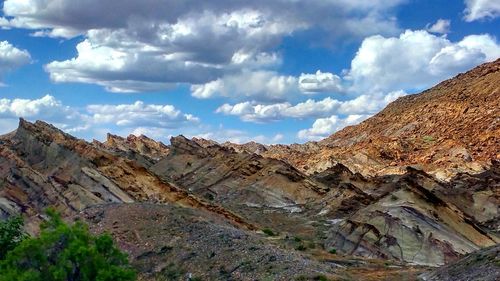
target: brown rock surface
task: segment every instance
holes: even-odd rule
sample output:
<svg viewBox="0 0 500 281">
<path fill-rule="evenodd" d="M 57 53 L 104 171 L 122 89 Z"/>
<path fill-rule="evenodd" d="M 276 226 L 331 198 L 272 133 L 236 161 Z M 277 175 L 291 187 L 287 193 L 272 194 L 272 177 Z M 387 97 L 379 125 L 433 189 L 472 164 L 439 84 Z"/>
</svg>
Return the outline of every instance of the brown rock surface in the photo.
<svg viewBox="0 0 500 281">
<path fill-rule="evenodd" d="M 441 178 L 449 178 L 460 172 L 478 172 L 489 166 L 491 160 L 500 158 L 500 59 L 493 62 L 484 64 L 468 72 L 457 76 L 419 94 L 402 97 L 388 105 L 384 110 L 358 125 L 348 127 L 319 142 L 313 142 L 302 145 L 270 145 L 262 155 L 287 161 L 300 170 L 310 173 L 323 170 L 339 161 L 353 170 L 368 175 L 402 173 L 406 165 L 420 165 L 425 171 L 430 172 Z"/>
</svg>

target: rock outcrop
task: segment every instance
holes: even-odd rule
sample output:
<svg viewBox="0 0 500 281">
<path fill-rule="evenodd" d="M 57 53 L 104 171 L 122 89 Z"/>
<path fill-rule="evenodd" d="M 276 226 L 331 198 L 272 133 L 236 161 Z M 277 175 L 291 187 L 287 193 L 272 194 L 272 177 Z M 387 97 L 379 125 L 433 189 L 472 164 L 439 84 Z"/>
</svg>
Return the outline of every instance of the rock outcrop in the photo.
<svg viewBox="0 0 500 281">
<path fill-rule="evenodd" d="M 441 179 L 448 179 L 461 172 L 480 172 L 489 167 L 492 159 L 500 159 L 500 60 L 484 64 L 466 73 L 457 76 L 419 94 L 402 97 L 388 105 L 384 110 L 358 125 L 348 127 L 319 142 L 312 142 L 302 145 L 285 146 L 281 145 L 268 146 L 262 155 L 287 161 L 298 169 L 307 173 L 322 171 L 338 162 L 342 163 L 352 170 L 367 175 L 400 174 L 405 172 L 405 166 L 416 165 Z"/>
<path fill-rule="evenodd" d="M 140 270 L 142 280 L 153 280 L 173 274 L 170 260 L 185 271 L 209 279 L 232 280 L 329 278 L 363 280 L 400 280 L 401 275 L 412 280 L 425 268 L 452 264 L 440 271 L 421 276 L 426 280 L 437 280 L 449 272 L 450 276 L 484 256 L 489 263 L 480 265 L 491 277 L 496 271 L 495 247 L 500 241 L 500 122 L 500 59 L 458 76 L 420 94 L 400 98 L 378 114 L 357 126 L 349 127 L 322 141 L 291 145 L 231 144 L 181 136 L 172 138 L 169 146 L 140 135 L 123 138 L 109 134 L 106 142 L 79 140 L 42 121 L 31 123 L 21 119 L 17 130 L 0 138 L 0 219 L 21 213 L 27 218 L 29 232 L 36 232 L 38 223 L 44 219 L 43 210 L 52 205 L 67 218 L 84 218 L 95 232 L 109 231 L 121 247 L 131 254 L 132 263 Z M 484 254 L 473 254 L 453 266 L 454 262 L 477 250 Z"/>
</svg>

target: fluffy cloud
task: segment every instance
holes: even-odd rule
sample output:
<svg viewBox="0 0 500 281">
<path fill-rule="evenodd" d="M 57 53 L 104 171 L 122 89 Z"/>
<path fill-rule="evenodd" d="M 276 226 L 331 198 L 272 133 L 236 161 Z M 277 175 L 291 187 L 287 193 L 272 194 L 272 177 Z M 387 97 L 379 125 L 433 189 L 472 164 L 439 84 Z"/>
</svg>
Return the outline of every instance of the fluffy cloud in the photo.
<svg viewBox="0 0 500 281">
<path fill-rule="evenodd" d="M 232 105 L 228 104 L 224 104 L 217 109 L 216 113 L 238 116 L 242 121 L 262 123 L 280 120 L 287 118 L 317 118 L 340 114 L 347 115 L 359 114 L 364 115 L 370 115 L 376 113 L 388 104 L 406 93 L 402 91 L 397 91 L 386 94 L 379 93 L 370 95 L 362 95 L 351 100 L 341 101 L 328 97 L 322 100 L 318 101 L 310 99 L 304 102 L 293 105 L 289 103 L 263 104 L 258 104 L 254 102 L 244 102 Z"/>
<path fill-rule="evenodd" d="M 296 77 L 280 75 L 273 71 L 246 71 L 237 75 L 229 75 L 202 85 L 194 85 L 191 87 L 192 95 L 198 98 L 208 98 L 216 96 L 230 97 L 249 98 L 262 101 L 281 101 L 285 100 L 290 96 L 298 93 L 298 86 Z"/>
<path fill-rule="evenodd" d="M 77 46 L 78 55 L 70 59 L 50 63 L 45 67 L 54 82 L 74 82 L 98 84 L 113 92 L 135 92 L 167 89 L 178 83 L 203 84 L 214 81 L 226 75 L 232 75 L 244 69 L 261 69 L 276 65 L 280 57 L 274 52 L 281 40 L 295 32 L 313 29 L 324 33 L 325 37 L 347 36 L 360 38 L 373 33 L 391 34 L 398 31 L 390 10 L 405 0 L 351 1 L 342 0 L 326 1 L 319 0 L 303 1 L 290 1 L 286 0 L 270 1 L 259 0 L 255 1 L 231 0 L 212 1 L 192 0 L 185 1 L 129 0 L 111 0 L 107 1 L 87 0 L 82 1 L 60 0 L 53 1 L 37 0 L 5 0 L 4 13 L 8 18 L 1 19 L 0 26 L 34 29 L 34 36 L 72 37 L 83 34 L 85 40 Z"/>
<path fill-rule="evenodd" d="M 87 106 L 87 111 L 91 116 L 94 123 L 101 124 L 105 123 L 112 124 L 121 127 L 143 127 L 166 128 L 178 128 L 186 123 L 195 123 L 199 122 L 199 119 L 190 114 L 183 114 L 172 105 L 157 105 L 151 104 L 147 105 L 140 101 L 138 101 L 133 104 L 109 105 L 91 105 Z"/>
<path fill-rule="evenodd" d="M 438 19 L 435 23 L 431 25 L 426 28 L 429 32 L 442 34 L 446 34 L 450 32 L 451 21 L 449 20 L 442 19 Z"/>
<path fill-rule="evenodd" d="M 410 90 L 415 89 L 423 89 L 483 62 L 494 60 L 500 56 L 500 47 L 495 38 L 488 35 L 468 35 L 458 42 L 452 42 L 444 37 L 439 37 L 422 30 L 415 31 L 407 30 L 398 37 L 391 37 L 387 38 L 379 35 L 366 38 L 363 42 L 351 64 L 351 68 L 346 78 L 352 82 L 351 91 L 359 92 L 374 91 L 392 91 L 400 89 Z"/>
<path fill-rule="evenodd" d="M 29 63 L 31 61 L 31 57 L 28 51 L 19 49 L 15 47 L 6 41 L 0 41 L 0 79 L 7 73 Z"/>
<path fill-rule="evenodd" d="M 55 124 L 57 126 L 68 131 L 73 132 L 87 128 L 86 122 L 90 121 L 76 110 L 68 106 L 63 105 L 60 101 L 56 100 L 53 96 L 47 95 L 39 99 L 0 99 L 0 119 L 7 120 L 11 119 L 11 122 L 17 122 L 17 118 L 21 117 L 33 120 L 41 119 Z"/>
<path fill-rule="evenodd" d="M 469 22 L 486 18 L 492 19 L 500 16 L 500 0 L 465 0 L 466 9 L 465 10 L 465 20 Z"/>
<path fill-rule="evenodd" d="M 22 117 L 31 120 L 43 120 L 52 123 L 58 127 L 70 133 L 76 133 L 87 138 L 102 136 L 113 127 L 127 133 L 134 132 L 141 129 L 146 130 L 169 130 L 197 126 L 201 120 L 190 114 L 184 114 L 171 105 L 163 105 L 145 104 L 139 100 L 133 104 L 111 105 L 100 104 L 87 106 L 84 110 L 64 105 L 64 104 L 51 95 L 47 95 L 39 99 L 0 99 L 0 131 L 5 134 L 17 122 L 17 118 Z"/>
<path fill-rule="evenodd" d="M 302 92 L 306 93 L 329 92 L 342 92 L 341 79 L 339 76 L 327 72 L 325 73 L 319 70 L 314 74 L 306 74 L 302 73 L 299 78 L 299 87 Z"/>
<path fill-rule="evenodd" d="M 371 116 L 369 115 L 350 115 L 344 118 L 335 115 L 330 117 L 317 119 L 313 124 L 311 128 L 299 131 L 297 135 L 299 139 L 312 141 L 316 141 L 326 137 L 339 130 L 347 126 L 353 125 L 357 124 Z"/>
</svg>

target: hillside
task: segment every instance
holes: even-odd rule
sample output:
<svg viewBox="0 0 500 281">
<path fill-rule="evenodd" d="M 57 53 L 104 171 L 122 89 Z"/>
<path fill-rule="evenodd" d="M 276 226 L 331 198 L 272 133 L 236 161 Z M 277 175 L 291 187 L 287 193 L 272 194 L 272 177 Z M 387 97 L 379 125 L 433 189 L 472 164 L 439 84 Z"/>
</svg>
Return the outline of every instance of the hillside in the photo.
<svg viewBox="0 0 500 281">
<path fill-rule="evenodd" d="M 66 220 L 84 219 L 95 233 L 110 232 L 120 248 L 129 253 L 132 265 L 138 270 L 141 280 L 185 280 L 187 275 L 207 280 L 341 280 L 414 280 L 422 273 L 439 281 L 439 271 L 432 271 L 435 267 L 449 265 L 442 270 L 454 270 L 453 263 L 468 264 L 467 254 L 488 251 L 485 267 L 492 278 L 500 277 L 500 272 L 491 263 L 491 249 L 500 243 L 500 219 L 499 102 L 500 60 L 458 76 L 420 94 L 399 99 L 375 116 L 358 125 L 347 128 L 320 142 L 300 145 L 222 144 L 209 140 L 172 137 L 169 146 L 144 136 L 121 137 L 110 134 L 105 142 L 94 141 L 90 143 L 72 136 L 43 121 L 30 122 L 21 119 L 16 131 L 0 137 L 0 220 L 21 213 L 26 219 L 28 232 L 36 233 L 45 208 L 52 206 L 61 212 Z"/>
<path fill-rule="evenodd" d="M 274 145 L 266 147 L 266 151 L 260 154 L 265 156 L 285 160 L 306 173 L 320 171 L 339 162 L 365 175 L 378 175 L 404 172 L 406 165 L 416 165 L 442 179 L 448 179 L 459 172 L 479 172 L 488 167 L 493 159 L 500 159 L 500 59 L 493 62 L 484 64 L 466 73 L 457 76 L 421 93 L 402 97 L 388 105 L 384 110 L 358 125 L 348 127 L 319 142 L 313 142 L 302 145 Z"/>
</svg>

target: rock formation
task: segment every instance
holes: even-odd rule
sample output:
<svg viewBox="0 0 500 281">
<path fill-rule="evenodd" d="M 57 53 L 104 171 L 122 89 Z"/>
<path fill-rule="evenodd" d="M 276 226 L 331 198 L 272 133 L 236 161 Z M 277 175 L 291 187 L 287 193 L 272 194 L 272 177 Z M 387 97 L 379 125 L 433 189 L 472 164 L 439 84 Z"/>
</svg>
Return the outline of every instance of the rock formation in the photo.
<svg viewBox="0 0 500 281">
<path fill-rule="evenodd" d="M 85 219 L 94 232 L 110 231 L 120 247 L 129 253 L 143 280 L 154 280 L 172 275 L 193 274 L 207 280 L 261 280 L 265 279 L 284 280 L 315 278 L 379 280 L 414 278 L 427 268 L 451 264 L 439 271 L 425 273 L 422 280 L 441 280 L 444 275 L 454 276 L 457 267 L 466 268 L 480 257 L 498 262 L 492 256 L 500 239 L 500 60 L 480 66 L 420 94 L 400 98 L 377 115 L 356 126 L 349 127 L 322 141 L 291 145 L 231 144 L 181 136 L 172 138 L 169 145 L 141 136 L 122 137 L 109 135 L 105 142 L 80 140 L 42 121 L 32 123 L 21 119 L 17 130 L 0 138 L 0 219 L 22 212 L 27 219 L 29 232 L 36 232 L 45 208 L 53 206 L 68 219 Z M 489 277 L 499 277 L 500 271 L 492 262 L 484 265 Z"/>
</svg>

